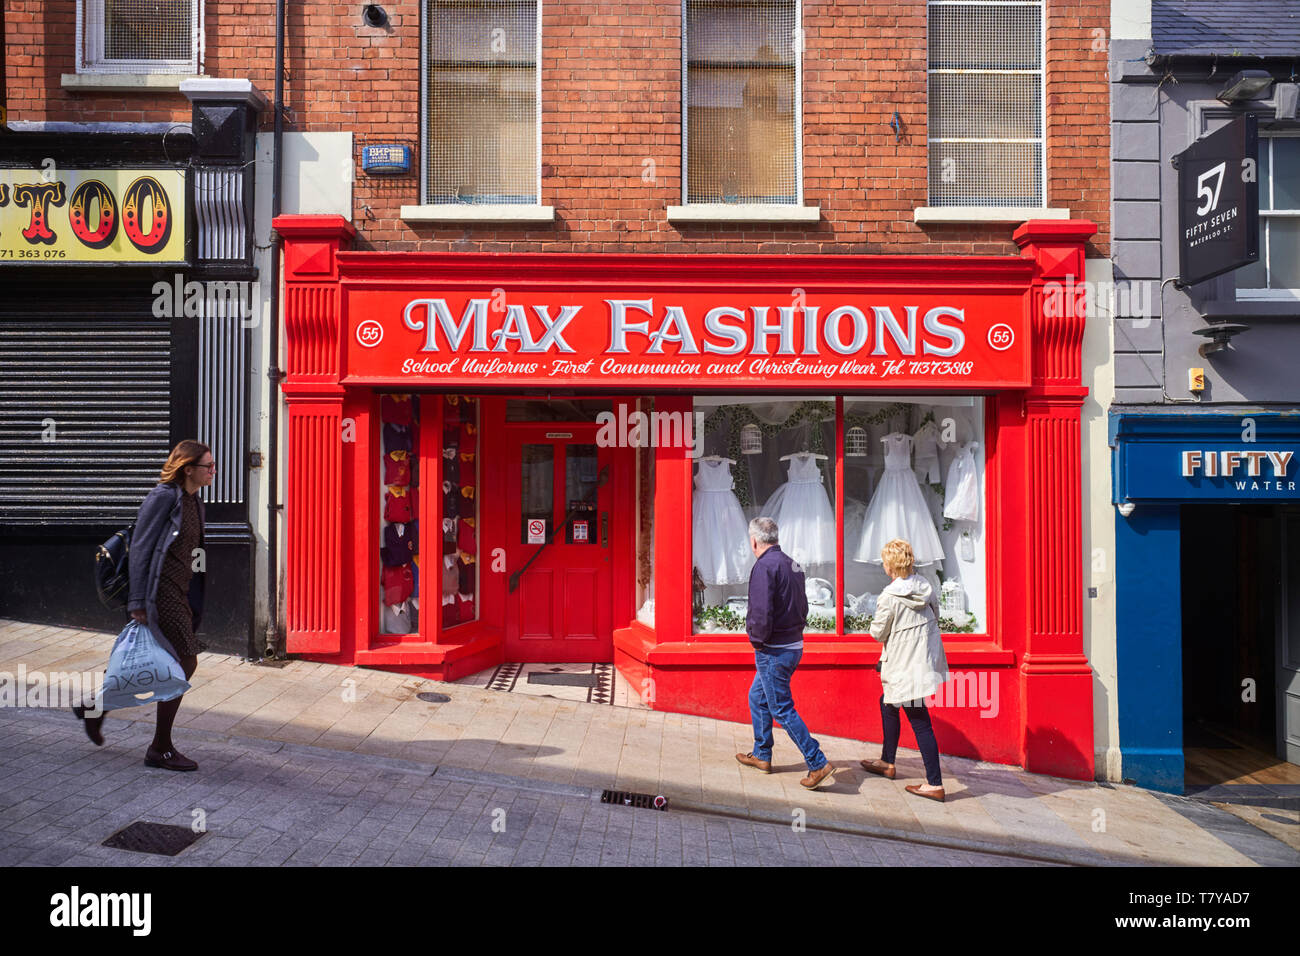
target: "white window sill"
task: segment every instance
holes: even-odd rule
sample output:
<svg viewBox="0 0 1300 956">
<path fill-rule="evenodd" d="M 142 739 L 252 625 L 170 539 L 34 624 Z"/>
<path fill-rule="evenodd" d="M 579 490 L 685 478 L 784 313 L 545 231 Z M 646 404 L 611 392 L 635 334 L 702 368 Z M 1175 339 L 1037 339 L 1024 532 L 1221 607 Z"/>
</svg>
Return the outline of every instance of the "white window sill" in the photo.
<svg viewBox="0 0 1300 956">
<path fill-rule="evenodd" d="M 93 91 L 130 92 L 152 92 L 162 90 L 180 91 L 181 83 L 187 80 L 203 79 L 200 75 L 184 73 L 78 73 L 80 74 L 61 74 L 61 85 L 64 89 Z"/>
<path fill-rule="evenodd" d="M 751 203 L 698 203 L 679 206 L 667 206 L 667 219 L 671 222 L 816 222 L 820 220 L 820 207 L 785 204 Z"/>
<path fill-rule="evenodd" d="M 552 222 L 555 218 L 553 206 L 521 204 L 476 204 L 447 203 L 423 205 L 402 205 L 400 211 L 400 219 L 410 222 Z"/>
<path fill-rule="evenodd" d="M 914 208 L 914 223 L 1019 223 L 1036 219 L 1068 220 L 1070 216 L 1069 208 L 966 206 L 951 206 L 929 207 Z"/>
<path fill-rule="evenodd" d="M 1290 303 L 1300 300 L 1300 289 L 1272 289 L 1248 290 L 1238 289 L 1236 297 L 1238 302 L 1279 302 Z"/>
</svg>

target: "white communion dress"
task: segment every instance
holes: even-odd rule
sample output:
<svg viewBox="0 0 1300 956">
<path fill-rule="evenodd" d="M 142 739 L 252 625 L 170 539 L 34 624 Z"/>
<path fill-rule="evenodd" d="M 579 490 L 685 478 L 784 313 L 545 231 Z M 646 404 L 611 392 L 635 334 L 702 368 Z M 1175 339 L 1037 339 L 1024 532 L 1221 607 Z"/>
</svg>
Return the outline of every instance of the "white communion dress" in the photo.
<svg viewBox="0 0 1300 956">
<path fill-rule="evenodd" d="M 693 561 L 706 585 L 715 586 L 747 583 L 754 557 L 748 541 L 748 523 L 733 489 L 734 481 L 727 461 L 702 461 L 698 463 L 692 506 L 693 528 Z"/>
<path fill-rule="evenodd" d="M 869 505 L 863 524 L 862 536 L 854 558 L 857 562 L 882 564 L 881 551 L 884 545 L 895 538 L 906 540 L 911 546 L 917 567 L 942 561 L 944 554 L 941 542 L 915 474 L 910 465 L 912 439 L 907 434 L 893 433 L 882 439 L 885 449 L 885 468 Z"/>
<path fill-rule="evenodd" d="M 979 501 L 979 491 L 973 451 L 978 445 L 972 441 L 960 446 L 949 468 L 946 490 L 946 500 L 943 513 L 945 517 L 956 520 L 976 521 L 978 517 Z"/>
<path fill-rule="evenodd" d="M 817 459 L 810 453 L 792 456 L 788 471 L 788 480 L 774 491 L 760 511 L 777 522 L 780 547 L 796 561 L 805 566 L 834 562 L 836 537 L 834 511 L 825 488 Z"/>
</svg>

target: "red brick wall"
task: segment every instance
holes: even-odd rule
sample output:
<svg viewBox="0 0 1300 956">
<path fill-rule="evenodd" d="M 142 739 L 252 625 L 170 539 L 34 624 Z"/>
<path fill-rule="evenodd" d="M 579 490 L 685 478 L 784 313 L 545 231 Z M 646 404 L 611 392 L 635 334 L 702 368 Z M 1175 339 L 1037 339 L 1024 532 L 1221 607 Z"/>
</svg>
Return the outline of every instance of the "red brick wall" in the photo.
<svg viewBox="0 0 1300 956">
<path fill-rule="evenodd" d="M 983 254 L 1015 254 L 1008 225 L 915 225 L 911 210 L 926 202 L 926 2 L 804 2 L 803 142 L 805 203 L 821 205 L 822 221 L 804 225 L 672 224 L 664 209 L 681 201 L 680 7 L 675 1 L 596 5 L 543 0 L 542 202 L 556 207 L 557 221 L 543 225 L 406 224 L 398 218 L 399 205 L 419 203 L 417 178 L 378 182 L 358 172 L 353 196 L 359 248 L 401 250 Z M 419 1 L 388 0 L 389 30 L 363 27 L 358 3 L 289 2 L 286 99 L 290 131 L 351 131 L 357 140 L 419 142 Z M 1048 202 L 1100 226 L 1089 253 L 1104 256 L 1108 251 L 1109 155 L 1107 56 L 1103 45 L 1110 18 L 1107 0 L 1048 0 Z M 180 94 L 71 93 L 60 86 L 60 74 L 74 72 L 75 8 L 74 0 L 4 0 L 10 120 L 188 121 L 189 105 Z M 248 77 L 270 98 L 273 91 L 274 3 L 206 0 L 206 72 L 214 77 Z M 887 123 L 897 109 L 906 130 L 900 143 Z M 654 181 L 643 181 L 646 158 L 654 161 Z"/>
</svg>

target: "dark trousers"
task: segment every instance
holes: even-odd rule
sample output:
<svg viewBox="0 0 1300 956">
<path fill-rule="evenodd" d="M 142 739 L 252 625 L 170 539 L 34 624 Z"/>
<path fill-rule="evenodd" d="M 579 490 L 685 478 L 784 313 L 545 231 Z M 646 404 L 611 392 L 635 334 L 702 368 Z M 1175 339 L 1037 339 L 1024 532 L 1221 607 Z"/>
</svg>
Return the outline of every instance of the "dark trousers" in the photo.
<svg viewBox="0 0 1300 956">
<path fill-rule="evenodd" d="M 901 705 L 901 709 L 905 712 L 912 728 L 923 760 L 928 784 L 935 786 L 942 786 L 938 749 L 929 714 L 923 702 L 912 705 Z M 883 693 L 880 700 L 883 734 L 882 754 L 881 761 L 893 765 L 901 730 L 899 714 L 900 706 L 884 703 Z"/>
</svg>

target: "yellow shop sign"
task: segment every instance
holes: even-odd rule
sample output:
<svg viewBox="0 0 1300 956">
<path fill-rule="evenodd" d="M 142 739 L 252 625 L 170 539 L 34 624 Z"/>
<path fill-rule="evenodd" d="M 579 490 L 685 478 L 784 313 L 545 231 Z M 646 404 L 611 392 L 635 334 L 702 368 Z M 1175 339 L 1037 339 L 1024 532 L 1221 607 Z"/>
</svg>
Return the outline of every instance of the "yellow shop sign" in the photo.
<svg viewBox="0 0 1300 956">
<path fill-rule="evenodd" d="M 39 169 L 0 168 L 0 266 L 10 263 L 43 264 L 127 263 L 182 264 L 185 260 L 186 209 L 185 172 L 174 169 L 71 169 L 50 167 Z"/>
</svg>

